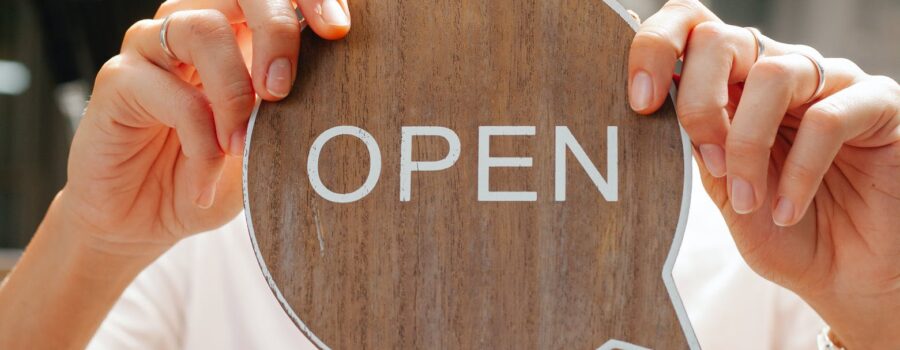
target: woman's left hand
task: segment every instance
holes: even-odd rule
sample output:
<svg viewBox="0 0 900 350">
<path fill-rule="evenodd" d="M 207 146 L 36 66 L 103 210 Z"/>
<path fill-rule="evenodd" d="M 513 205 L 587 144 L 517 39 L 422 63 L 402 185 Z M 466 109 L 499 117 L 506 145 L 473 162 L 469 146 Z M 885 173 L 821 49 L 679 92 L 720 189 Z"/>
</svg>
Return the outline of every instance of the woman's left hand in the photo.
<svg viewBox="0 0 900 350">
<path fill-rule="evenodd" d="M 684 58 L 675 106 L 680 122 L 692 140 L 695 154 L 701 161 L 703 185 L 723 214 L 742 256 L 757 273 L 797 293 L 815 308 L 850 349 L 900 348 L 900 267 L 900 86 L 888 77 L 868 75 L 847 59 L 824 58 L 812 48 L 775 42 L 750 29 L 725 24 L 697 0 L 672 0 L 642 24 L 632 44 L 629 63 L 629 92 L 631 108 L 645 115 L 660 108 L 668 95 L 677 59 Z M 765 50 L 760 57 L 757 37 Z M 817 63 L 823 68 L 824 81 L 820 75 Z"/>
</svg>

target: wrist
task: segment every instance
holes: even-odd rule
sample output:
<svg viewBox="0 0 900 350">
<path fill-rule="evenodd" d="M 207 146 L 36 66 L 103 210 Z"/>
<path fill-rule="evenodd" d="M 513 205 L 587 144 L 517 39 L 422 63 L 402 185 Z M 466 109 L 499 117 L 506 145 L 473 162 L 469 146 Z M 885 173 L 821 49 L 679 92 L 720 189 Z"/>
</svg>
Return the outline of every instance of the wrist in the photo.
<svg viewBox="0 0 900 350">
<path fill-rule="evenodd" d="M 61 191 L 52 202 L 26 253 L 34 246 L 41 247 L 45 255 L 52 255 L 54 260 L 59 264 L 59 269 L 68 273 L 60 277 L 72 282 L 88 280 L 93 281 L 101 281 L 124 288 L 135 276 L 164 252 L 169 246 L 138 244 L 134 243 L 118 242 L 109 235 L 98 232 L 98 228 L 85 221 L 75 212 L 71 210 L 71 203 L 67 201 L 65 191 Z"/>
<path fill-rule="evenodd" d="M 63 192 L 54 199 L 45 217 L 21 258 L 6 280 L 0 287 L 0 348 L 84 348 L 106 315 L 124 290 L 138 274 L 164 251 L 164 247 L 133 249 L 99 237 L 90 231 L 91 227 L 74 219 L 62 204 Z"/>
<path fill-rule="evenodd" d="M 863 298 L 855 296 L 849 296 L 826 303 L 821 302 L 817 303 L 811 301 L 812 305 L 830 327 L 830 338 L 837 344 L 848 350 L 863 349 L 900 349 L 900 333 L 895 331 L 900 328 L 900 295 L 893 293 L 889 295 L 883 295 L 876 298 Z"/>
<path fill-rule="evenodd" d="M 141 240 L 133 238 L 143 236 L 136 230 L 131 230 L 127 228 L 110 228 L 118 226 L 111 222 L 103 223 L 103 215 L 96 210 L 92 210 L 92 205 L 82 202 L 65 188 L 57 194 L 52 202 L 40 227 L 48 226 L 46 231 L 67 235 L 59 238 L 68 240 L 75 252 L 85 256 L 95 256 L 117 261 L 126 265 L 146 265 L 171 247 L 175 242 Z"/>
</svg>

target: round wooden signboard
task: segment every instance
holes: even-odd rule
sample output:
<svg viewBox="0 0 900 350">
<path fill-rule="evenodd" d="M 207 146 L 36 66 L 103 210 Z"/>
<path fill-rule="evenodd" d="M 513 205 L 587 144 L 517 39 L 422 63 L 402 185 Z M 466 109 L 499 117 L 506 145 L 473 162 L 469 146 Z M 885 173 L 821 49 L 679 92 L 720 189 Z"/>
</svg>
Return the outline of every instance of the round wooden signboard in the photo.
<svg viewBox="0 0 900 350">
<path fill-rule="evenodd" d="M 654 116 L 640 117 L 629 109 L 627 99 L 627 56 L 635 24 L 617 3 L 594 0 L 533 0 L 433 1 L 353 0 L 353 29 L 345 41 L 324 41 L 305 30 L 294 91 L 281 103 L 263 103 L 252 116 L 244 163 L 245 210 L 259 262 L 274 293 L 299 329 L 320 348 L 351 349 L 644 349 L 680 349 L 697 346 L 670 273 L 680 243 L 688 202 L 690 149 L 669 102 Z"/>
</svg>

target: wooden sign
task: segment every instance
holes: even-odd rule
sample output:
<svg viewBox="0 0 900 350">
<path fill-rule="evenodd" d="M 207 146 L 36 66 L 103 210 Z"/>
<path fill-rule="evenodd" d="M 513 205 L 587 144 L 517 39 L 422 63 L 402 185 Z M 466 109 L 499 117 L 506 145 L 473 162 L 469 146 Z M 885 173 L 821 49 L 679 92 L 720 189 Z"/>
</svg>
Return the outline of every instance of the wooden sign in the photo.
<svg viewBox="0 0 900 350">
<path fill-rule="evenodd" d="M 682 349 L 697 346 L 670 273 L 680 241 L 688 202 L 690 147 L 678 124 L 670 101 L 655 115 L 641 118 L 628 108 L 626 62 L 635 24 L 618 4 L 593 0 L 530 0 L 436 1 L 352 0 L 353 29 L 345 41 L 323 41 L 307 30 L 303 35 L 297 78 L 291 96 L 279 103 L 263 103 L 253 115 L 245 158 L 245 208 L 259 262 L 274 293 L 297 326 L 321 349 Z"/>
</svg>

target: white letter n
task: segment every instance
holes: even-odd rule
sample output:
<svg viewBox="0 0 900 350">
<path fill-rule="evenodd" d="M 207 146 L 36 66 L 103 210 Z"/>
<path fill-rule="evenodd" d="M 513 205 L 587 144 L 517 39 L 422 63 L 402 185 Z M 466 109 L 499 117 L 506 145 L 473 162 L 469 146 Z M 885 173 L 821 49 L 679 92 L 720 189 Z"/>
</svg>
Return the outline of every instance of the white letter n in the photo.
<svg viewBox="0 0 900 350">
<path fill-rule="evenodd" d="M 578 142 L 566 126 L 556 126 L 555 155 L 555 201 L 566 201 L 566 149 L 570 149 L 589 177 L 607 201 L 618 201 L 618 195 L 617 126 L 607 126 L 607 172 L 608 181 L 604 179 Z"/>
</svg>

